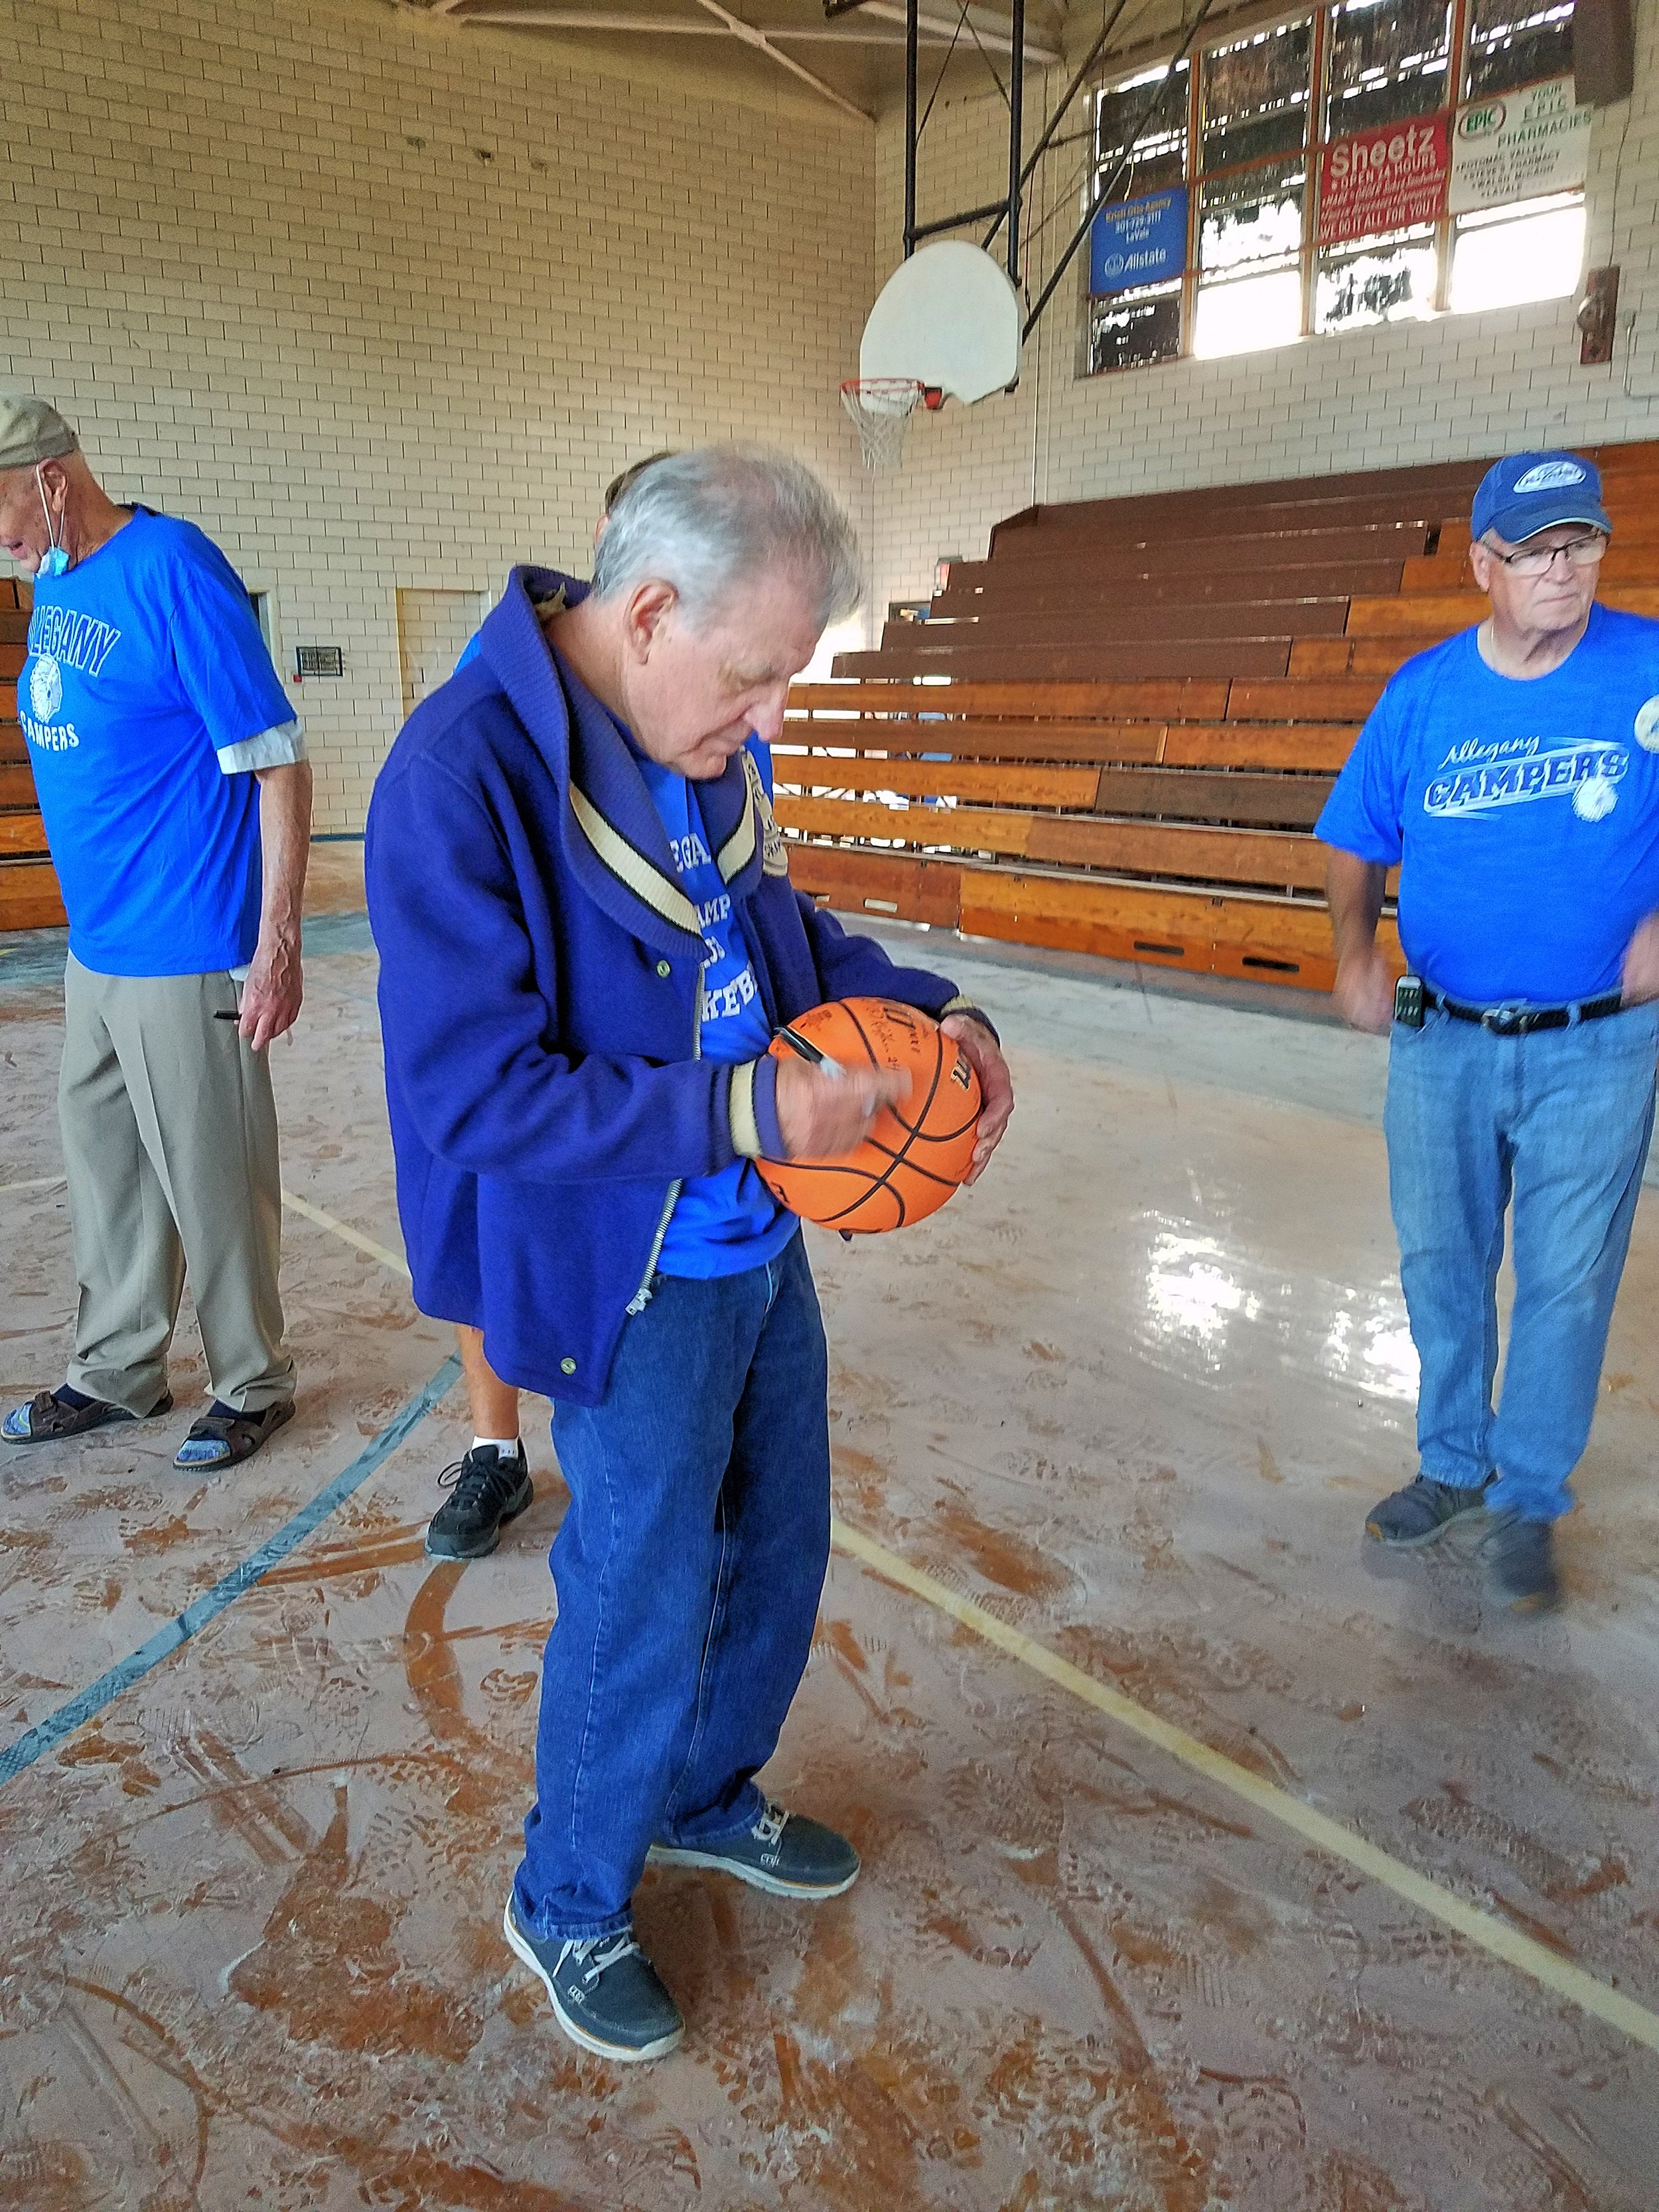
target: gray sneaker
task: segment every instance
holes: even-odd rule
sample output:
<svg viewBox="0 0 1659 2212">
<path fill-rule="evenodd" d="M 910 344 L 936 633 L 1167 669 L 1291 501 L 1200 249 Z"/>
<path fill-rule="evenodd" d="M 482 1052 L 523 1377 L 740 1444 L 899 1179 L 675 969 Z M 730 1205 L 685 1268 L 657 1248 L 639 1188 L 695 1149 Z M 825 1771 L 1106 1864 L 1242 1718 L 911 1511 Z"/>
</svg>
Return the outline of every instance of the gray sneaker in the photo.
<svg viewBox="0 0 1659 2212">
<path fill-rule="evenodd" d="M 840 1895 L 850 1887 L 860 1872 L 860 1860 L 849 1842 L 823 1825 L 768 1801 L 751 1829 L 696 1849 L 653 1843 L 647 1855 L 653 1863 L 697 1867 L 726 1872 L 769 1893 L 812 1902 Z"/>
<path fill-rule="evenodd" d="M 678 2007 L 641 1950 L 630 1929 L 586 1941 L 539 1941 L 522 1927 L 510 1895 L 502 1922 L 509 1948 L 542 1980 L 561 2028 L 579 2046 L 604 2057 L 623 2063 L 654 2060 L 672 2051 L 684 2039 L 684 2022 Z"/>
<path fill-rule="evenodd" d="M 1493 1593 L 1515 1611 L 1551 1610 L 1559 1603 L 1560 1586 L 1553 1556 L 1552 1522 L 1523 1520 L 1511 1511 L 1494 1516 L 1493 1527 L 1481 1547 Z"/>
<path fill-rule="evenodd" d="M 1453 1522 L 1485 1512 L 1486 1490 L 1496 1477 L 1493 1474 L 1480 1486 L 1462 1487 L 1444 1484 L 1424 1475 L 1381 1501 L 1365 1521 L 1366 1534 L 1395 1548 L 1415 1547 L 1435 1540 Z"/>
</svg>

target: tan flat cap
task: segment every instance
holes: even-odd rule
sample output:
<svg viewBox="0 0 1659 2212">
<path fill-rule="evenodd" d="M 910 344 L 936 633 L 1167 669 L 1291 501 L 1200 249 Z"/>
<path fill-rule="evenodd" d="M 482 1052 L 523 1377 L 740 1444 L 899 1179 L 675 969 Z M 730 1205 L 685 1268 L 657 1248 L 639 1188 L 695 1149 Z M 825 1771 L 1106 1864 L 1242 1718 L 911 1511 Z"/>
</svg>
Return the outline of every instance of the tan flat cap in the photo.
<svg viewBox="0 0 1659 2212">
<path fill-rule="evenodd" d="M 0 392 L 0 471 L 32 466 L 78 449 L 76 433 L 54 408 L 45 401 L 23 393 Z"/>
</svg>

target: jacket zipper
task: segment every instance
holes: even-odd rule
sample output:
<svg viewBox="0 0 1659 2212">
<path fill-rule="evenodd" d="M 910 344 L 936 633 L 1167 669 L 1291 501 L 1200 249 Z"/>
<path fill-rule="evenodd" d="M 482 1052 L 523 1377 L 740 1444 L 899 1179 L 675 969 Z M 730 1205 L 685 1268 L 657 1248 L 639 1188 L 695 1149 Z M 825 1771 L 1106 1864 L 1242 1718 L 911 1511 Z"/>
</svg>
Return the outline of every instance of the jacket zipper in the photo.
<svg viewBox="0 0 1659 2212">
<path fill-rule="evenodd" d="M 652 1283 L 659 1254 L 672 1216 L 684 1186 L 683 1178 L 672 1181 L 657 1226 L 641 1283 L 625 1309 L 626 1315 L 637 1316 L 650 1301 Z M 701 1059 L 701 1017 L 703 997 L 702 977 L 707 962 L 699 962 L 695 988 L 693 1052 L 694 1060 Z"/>
</svg>

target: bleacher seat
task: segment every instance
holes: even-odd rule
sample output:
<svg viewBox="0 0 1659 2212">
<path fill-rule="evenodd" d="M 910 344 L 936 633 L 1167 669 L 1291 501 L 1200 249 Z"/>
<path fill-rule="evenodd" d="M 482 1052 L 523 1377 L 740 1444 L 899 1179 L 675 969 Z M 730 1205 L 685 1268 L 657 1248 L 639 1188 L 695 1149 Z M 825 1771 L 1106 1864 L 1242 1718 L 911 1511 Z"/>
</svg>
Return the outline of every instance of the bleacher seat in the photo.
<svg viewBox="0 0 1659 2212">
<path fill-rule="evenodd" d="M 1487 605 L 1468 577 L 1468 506 L 1487 463 L 1477 462 L 1031 508 L 996 526 L 986 561 L 955 563 L 926 621 L 888 623 L 878 650 L 841 655 L 831 682 L 796 685 L 776 762 L 777 805 L 797 884 L 829 904 L 1011 940 L 1328 989 L 1335 970 L 1313 821 L 1389 675 L 1413 653 L 1481 619 Z M 1659 483 L 1659 443 L 1598 452 L 1616 538 L 1601 572 L 1605 602 L 1659 617 L 1659 526 L 1649 524 L 1648 493 Z M 1381 938 L 1396 968 L 1404 963 L 1389 917 Z"/>
</svg>

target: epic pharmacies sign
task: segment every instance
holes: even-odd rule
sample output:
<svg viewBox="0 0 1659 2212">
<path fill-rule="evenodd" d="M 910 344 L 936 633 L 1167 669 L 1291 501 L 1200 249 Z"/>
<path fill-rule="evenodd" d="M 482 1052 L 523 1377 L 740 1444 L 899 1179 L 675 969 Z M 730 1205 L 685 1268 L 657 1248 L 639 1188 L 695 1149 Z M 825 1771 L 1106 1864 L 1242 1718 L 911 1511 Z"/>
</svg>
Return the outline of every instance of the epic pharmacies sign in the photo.
<svg viewBox="0 0 1659 2212">
<path fill-rule="evenodd" d="M 1384 126 L 1335 141 L 1322 149 L 1317 244 L 1327 246 L 1435 221 L 1444 212 L 1449 167 L 1448 117 L 1443 113 Z"/>
<path fill-rule="evenodd" d="M 1450 211 L 1461 213 L 1549 195 L 1582 184 L 1586 175 L 1593 109 L 1575 105 L 1574 80 L 1570 75 L 1460 108 L 1453 137 L 1449 196 Z"/>
</svg>

